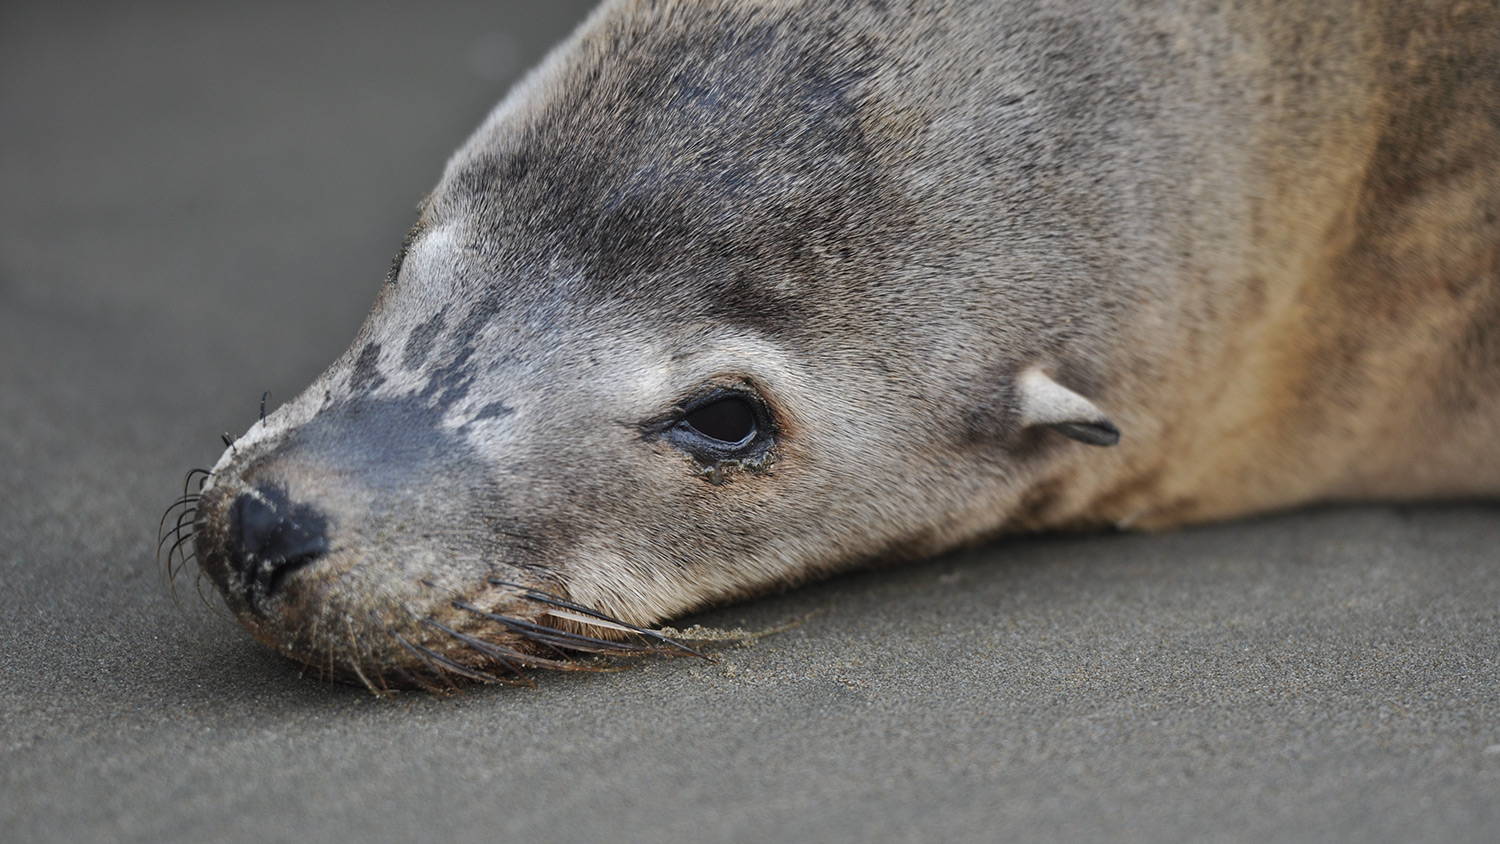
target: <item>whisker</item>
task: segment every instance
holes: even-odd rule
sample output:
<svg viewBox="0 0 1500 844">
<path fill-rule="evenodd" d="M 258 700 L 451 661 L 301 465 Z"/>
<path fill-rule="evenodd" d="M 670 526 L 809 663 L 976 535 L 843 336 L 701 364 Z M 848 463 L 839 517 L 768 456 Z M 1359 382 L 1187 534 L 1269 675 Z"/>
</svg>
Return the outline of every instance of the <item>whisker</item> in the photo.
<svg viewBox="0 0 1500 844">
<path fill-rule="evenodd" d="M 361 659 L 348 660 L 350 667 L 356 676 L 366 687 L 370 692 L 378 697 L 384 696 L 384 692 L 371 681 L 360 668 Z M 345 625 L 350 645 L 357 651 L 359 647 L 358 640 L 354 633 L 352 625 L 352 619 L 346 616 Z"/>
<path fill-rule="evenodd" d="M 506 683 L 504 679 L 488 672 L 468 667 L 444 655 L 418 644 L 412 645 L 423 652 L 431 659 L 446 669 L 454 672 L 466 678 L 485 683 Z"/>
<path fill-rule="evenodd" d="M 191 527 L 199 511 L 198 506 L 185 507 L 179 514 L 176 520 L 174 529 L 181 530 L 184 525 Z"/>
<path fill-rule="evenodd" d="M 463 602 L 454 601 L 452 607 L 481 615 L 532 641 L 563 649 L 610 655 L 646 654 L 661 655 L 684 655 L 682 651 L 663 649 L 648 645 L 606 640 L 571 632 L 485 611 Z"/>
<path fill-rule="evenodd" d="M 158 525 L 158 539 L 156 550 L 160 575 L 179 612 L 185 611 L 176 584 L 177 576 L 188 564 L 196 559 L 196 549 L 191 553 L 187 553 L 185 545 L 194 535 L 193 524 L 203 488 L 213 473 L 208 469 L 195 467 L 185 472 L 180 496 L 165 509 Z M 201 570 L 195 586 L 201 601 L 212 608 L 211 604 L 203 595 L 201 587 Z M 198 478 L 198 492 L 190 492 L 194 478 Z M 173 526 L 169 531 L 166 524 L 173 519 Z"/>
<path fill-rule="evenodd" d="M 172 507 L 162 517 L 158 530 L 158 542 L 155 548 L 159 574 L 165 582 L 170 577 L 172 570 L 172 561 L 170 556 L 164 558 L 162 552 L 167 539 L 174 537 L 176 531 L 169 533 L 165 529 L 166 520 L 171 514 Z"/>
<path fill-rule="evenodd" d="M 168 551 L 167 559 L 169 570 L 171 567 L 170 562 L 174 554 L 193 538 L 193 534 L 190 532 L 181 536 L 176 540 Z M 180 567 L 175 570 L 180 571 Z"/>
<path fill-rule="evenodd" d="M 610 620 L 601 620 L 584 614 L 558 608 L 543 610 L 544 614 L 579 624 L 610 629 L 633 635 L 636 631 L 630 626 Z"/>
<path fill-rule="evenodd" d="M 204 579 L 204 574 L 200 571 L 194 579 L 195 590 L 201 603 L 207 607 L 213 608 L 211 603 L 204 593 L 202 586 Z"/>
<path fill-rule="evenodd" d="M 189 491 L 192 481 L 195 476 L 199 476 L 198 491 L 201 492 L 206 482 L 212 475 L 212 471 L 202 468 L 193 468 L 186 473 L 183 480 L 182 493 L 182 497 L 186 498 L 190 495 Z"/>
<path fill-rule="evenodd" d="M 598 672 L 608 671 L 605 667 L 580 664 L 576 662 L 554 660 L 525 653 L 457 631 L 432 619 L 423 619 L 425 623 L 457 639 L 461 642 L 489 657 L 496 660 L 509 670 L 517 674 L 519 678 L 526 680 L 528 686 L 532 684 L 521 668 L 529 667 L 563 671 Z"/>
<path fill-rule="evenodd" d="M 191 507 L 201 498 L 201 494 L 189 494 L 181 497 L 170 504 L 166 509 L 159 523 L 159 532 L 164 528 L 167 521 L 171 516 L 173 511 L 179 507 L 186 506 Z"/>
<path fill-rule="evenodd" d="M 183 510 L 179 515 L 176 521 L 176 525 L 173 531 L 180 531 L 186 528 L 191 530 L 199 509 L 195 506 Z"/>
<path fill-rule="evenodd" d="M 539 659 L 545 659 L 566 664 L 574 657 L 574 654 L 562 647 L 550 642 L 541 640 L 533 637 L 526 637 L 528 641 L 544 648 L 555 656 L 555 660 L 545 657 L 539 657 Z"/>
<path fill-rule="evenodd" d="M 532 685 L 518 664 L 512 661 L 511 657 L 521 657 L 518 652 L 485 642 L 454 630 L 430 618 L 423 618 L 423 623 L 448 635 L 495 661 L 503 668 Z"/>
<path fill-rule="evenodd" d="M 429 680 L 426 676 L 411 672 L 397 664 L 392 669 L 397 676 L 403 678 L 408 688 L 419 688 L 432 694 L 436 694 L 445 690 Z M 381 678 L 382 685 L 386 682 L 382 673 Z M 454 688 L 450 682 L 448 689 Z M 388 688 L 384 694 L 389 694 Z M 377 695 L 383 694 L 377 692 Z"/>
<path fill-rule="evenodd" d="M 169 531 L 159 532 L 159 539 L 157 547 L 157 553 L 160 558 L 163 545 L 169 540 L 180 539 L 184 530 L 188 530 L 190 537 L 192 525 L 191 520 L 196 514 L 196 509 L 188 509 L 179 516 L 173 528 Z"/>
<path fill-rule="evenodd" d="M 182 498 L 169 507 L 159 522 L 156 552 L 159 565 L 162 561 L 162 550 L 166 543 L 179 537 L 184 528 L 185 519 L 191 526 L 191 520 L 196 514 L 196 496 L 190 502 Z M 173 516 L 173 511 L 179 507 L 186 508 L 177 514 L 173 528 L 169 531 L 166 527 L 167 520 Z M 170 555 L 166 560 L 170 565 Z"/>
<path fill-rule="evenodd" d="M 185 492 L 170 504 L 168 509 L 170 509 L 184 503 L 190 503 L 201 497 L 201 493 L 184 491 Z"/>
<path fill-rule="evenodd" d="M 188 507 L 179 512 L 173 522 L 173 526 L 168 528 L 163 524 L 159 536 L 158 550 L 166 538 L 173 537 L 187 526 L 197 514 L 197 509 L 193 507 Z"/>
<path fill-rule="evenodd" d="M 319 641 L 324 623 L 328 615 L 324 613 L 315 613 L 310 620 L 304 622 L 303 627 L 297 634 L 312 642 Z M 328 657 L 328 663 L 326 671 L 320 666 L 320 676 L 331 679 L 335 677 L 332 648 L 323 648 Z M 308 664 L 310 667 L 314 654 L 314 649 L 309 648 Z"/>
<path fill-rule="evenodd" d="M 562 597 L 496 578 L 486 578 L 490 584 L 519 590 L 528 599 L 587 617 L 587 619 L 569 618 L 576 622 L 587 623 L 631 633 L 668 645 L 684 654 L 707 659 L 703 654 L 658 632 L 632 625 L 588 607 L 567 600 Z M 556 615 L 556 611 L 549 613 Z"/>
<path fill-rule="evenodd" d="M 193 539 L 194 533 L 190 514 L 195 511 L 188 511 L 179 517 L 177 522 L 171 531 L 159 536 L 157 553 L 160 575 L 179 612 L 185 611 L 176 587 L 176 579 L 183 568 L 196 558 L 196 548 L 190 554 L 187 550 L 187 543 Z M 172 540 L 172 544 L 163 557 L 163 547 L 168 540 Z"/>
<path fill-rule="evenodd" d="M 169 559 L 166 571 L 169 580 L 174 581 L 184 568 L 188 567 L 189 564 L 197 561 L 197 552 L 195 548 L 193 551 L 178 555 L 176 565 L 173 565 L 173 561 Z"/>
<path fill-rule="evenodd" d="M 373 684 L 380 690 L 377 694 L 384 696 L 390 693 L 385 673 L 376 657 L 377 646 L 371 638 L 358 636 L 354 627 L 352 615 L 345 615 L 344 620 L 349 642 L 353 652 L 357 655 L 356 662 L 364 664 L 374 672 Z M 374 611 L 369 611 L 368 622 L 372 628 L 379 629 L 380 622 Z"/>
<path fill-rule="evenodd" d="M 514 685 L 534 686 L 533 682 L 521 668 L 528 667 L 565 671 L 602 671 L 607 669 L 581 665 L 572 660 L 572 654 L 550 643 L 531 639 L 536 644 L 556 654 L 557 659 L 528 654 L 457 631 L 430 617 L 424 617 L 408 609 L 414 619 L 457 640 L 462 644 L 491 660 L 510 673 L 514 677 L 494 676 L 491 681 Z M 421 584 L 429 588 L 440 589 L 431 580 L 421 580 Z"/>
<path fill-rule="evenodd" d="M 298 673 L 299 677 L 305 677 L 312 667 L 314 659 L 318 656 L 317 652 L 310 648 L 305 650 L 305 654 L 301 659 Z M 319 680 L 324 679 L 323 673 L 320 667 L 319 672 Z"/>
<path fill-rule="evenodd" d="M 222 610 L 212 602 L 210 598 L 206 596 L 202 587 L 205 578 L 204 574 L 200 567 L 195 578 L 195 591 L 201 603 L 216 615 L 227 621 L 233 622 L 234 620 L 232 616 Z"/>
<path fill-rule="evenodd" d="M 386 630 L 387 634 L 391 636 L 404 648 L 433 670 L 434 676 L 456 689 L 457 687 L 442 671 L 447 670 L 471 680 L 487 683 L 499 682 L 499 678 L 487 673 L 471 669 L 422 645 L 412 643 L 393 630 Z"/>
<path fill-rule="evenodd" d="M 350 666 L 355 675 L 370 692 L 378 697 L 384 696 L 384 692 L 379 688 L 361 671 L 357 662 L 351 662 Z"/>
<path fill-rule="evenodd" d="M 176 581 L 177 573 L 182 569 L 173 567 L 170 558 L 163 570 L 167 589 L 173 601 L 174 605 L 180 613 L 186 613 L 185 608 L 182 603 L 180 595 L 176 587 Z M 196 552 L 183 560 L 184 567 L 188 560 L 196 558 Z"/>
</svg>

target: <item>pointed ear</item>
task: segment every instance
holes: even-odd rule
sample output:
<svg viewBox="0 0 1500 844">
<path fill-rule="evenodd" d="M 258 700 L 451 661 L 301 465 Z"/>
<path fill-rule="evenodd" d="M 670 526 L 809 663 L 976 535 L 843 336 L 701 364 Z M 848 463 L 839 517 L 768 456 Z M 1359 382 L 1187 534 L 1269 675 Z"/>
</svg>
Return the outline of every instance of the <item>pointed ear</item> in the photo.
<svg viewBox="0 0 1500 844">
<path fill-rule="evenodd" d="M 1048 426 L 1073 439 L 1095 446 L 1114 446 L 1120 439 L 1120 430 L 1094 404 L 1081 395 L 1062 386 L 1042 372 L 1040 368 L 1032 368 L 1023 372 L 1017 379 L 1017 391 L 1021 405 L 1022 426 Z"/>
</svg>

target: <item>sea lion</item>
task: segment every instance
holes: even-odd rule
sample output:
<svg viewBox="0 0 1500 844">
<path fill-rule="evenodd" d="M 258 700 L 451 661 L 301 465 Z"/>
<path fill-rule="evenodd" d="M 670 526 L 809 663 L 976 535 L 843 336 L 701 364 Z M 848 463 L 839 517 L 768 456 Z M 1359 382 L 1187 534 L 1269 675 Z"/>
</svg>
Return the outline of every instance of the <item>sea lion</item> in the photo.
<svg viewBox="0 0 1500 844">
<path fill-rule="evenodd" d="M 642 629 L 684 612 L 880 560 L 926 556 L 1014 531 L 1107 526 L 1166 527 L 1319 501 L 1495 495 L 1500 489 L 1500 14 L 1495 3 L 1195 2 L 1158 6 L 1112 1 L 612 0 L 514 89 L 447 165 L 351 347 L 314 384 L 231 443 L 167 538 L 187 543 L 229 607 L 257 638 L 321 672 L 379 687 L 505 678 L 530 666 L 565 667 L 571 650 L 672 649 Z"/>
</svg>

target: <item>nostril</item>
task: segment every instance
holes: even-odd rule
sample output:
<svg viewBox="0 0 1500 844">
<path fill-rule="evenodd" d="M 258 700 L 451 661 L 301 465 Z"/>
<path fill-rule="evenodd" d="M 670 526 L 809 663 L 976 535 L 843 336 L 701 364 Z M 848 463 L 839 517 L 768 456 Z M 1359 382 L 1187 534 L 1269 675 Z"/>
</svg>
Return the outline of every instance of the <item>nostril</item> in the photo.
<svg viewBox="0 0 1500 844">
<path fill-rule="evenodd" d="M 280 531 L 280 521 L 276 509 L 265 492 L 258 491 L 240 495 L 232 504 L 232 517 L 238 526 L 236 532 L 242 548 L 248 555 L 259 555 Z"/>
<path fill-rule="evenodd" d="M 326 518 L 309 506 L 291 503 L 284 489 L 272 486 L 259 486 L 238 496 L 230 505 L 229 560 L 232 568 L 242 575 L 251 601 L 272 594 L 287 574 L 322 557 L 328 551 Z"/>
</svg>

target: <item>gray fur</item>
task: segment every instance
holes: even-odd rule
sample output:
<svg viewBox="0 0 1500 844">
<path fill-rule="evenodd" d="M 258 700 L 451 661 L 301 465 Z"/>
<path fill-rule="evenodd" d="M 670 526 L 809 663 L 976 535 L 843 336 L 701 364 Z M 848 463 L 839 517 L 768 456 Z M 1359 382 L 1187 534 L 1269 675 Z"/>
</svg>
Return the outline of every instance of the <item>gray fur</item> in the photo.
<svg viewBox="0 0 1500 844">
<path fill-rule="evenodd" d="M 1024 2 L 693 2 L 608 2 L 512 94 L 449 163 L 353 347 L 302 395 L 250 431 L 220 462 L 200 507 L 196 539 L 205 568 L 256 636 L 316 665 L 365 678 L 426 670 L 385 636 L 390 630 L 472 667 L 486 660 L 421 626 L 430 619 L 513 645 L 513 636 L 452 608 L 454 599 L 560 627 L 487 577 L 549 590 L 635 625 L 878 559 L 930 554 L 1012 530 L 1114 524 L 1171 525 L 1326 499 L 1487 494 L 1500 490 L 1500 87 L 1500 27 L 1494 7 L 1449 4 Z M 271 483 L 329 513 L 335 550 L 252 613 L 218 556 L 233 495 L 252 483 Z M 773 409 L 777 440 L 757 461 L 703 466 L 660 433 L 713 384 L 754 388 Z M 1116 449 L 1087 449 L 1046 426 L 1103 423 L 1125 432 Z M 1069 401 L 1028 408 L 1021 373 L 1038 367 Z"/>
</svg>

